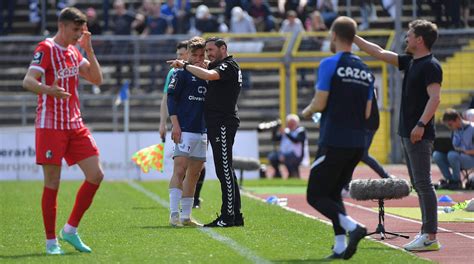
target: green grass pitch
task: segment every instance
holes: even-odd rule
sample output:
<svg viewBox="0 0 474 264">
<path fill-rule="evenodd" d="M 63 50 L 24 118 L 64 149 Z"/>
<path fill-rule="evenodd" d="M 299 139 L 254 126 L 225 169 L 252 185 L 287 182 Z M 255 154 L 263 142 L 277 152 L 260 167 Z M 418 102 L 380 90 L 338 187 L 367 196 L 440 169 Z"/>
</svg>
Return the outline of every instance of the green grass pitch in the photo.
<svg viewBox="0 0 474 264">
<path fill-rule="evenodd" d="M 45 238 L 41 214 L 41 204 L 42 182 L 26 181 L 24 182 L 0 182 L 0 263 L 210 263 L 313 263 L 324 262 L 323 258 L 329 254 L 333 240 L 333 232 L 331 227 L 323 223 L 247 197 L 242 196 L 243 211 L 245 218 L 245 228 L 210 229 L 173 228 L 168 225 L 168 208 L 126 182 L 104 182 L 98 192 L 93 204 L 83 219 L 79 229 L 82 238 L 94 251 L 90 254 L 76 252 L 69 244 L 61 243 L 66 252 L 65 256 L 46 256 L 44 246 Z M 428 262 L 413 255 L 364 239 L 352 261 L 354 263 L 420 263 Z M 215 218 L 220 206 L 220 189 L 217 181 L 207 180 L 204 185 L 202 193 L 202 208 L 193 211 L 193 215 L 199 222 L 206 223 Z M 57 232 L 63 226 L 72 208 L 79 182 L 64 181 L 61 185 L 58 198 L 58 214 L 56 228 Z M 139 187 L 165 202 L 168 201 L 168 183 L 164 181 L 136 182 Z M 249 180 L 244 183 L 249 186 L 278 185 L 270 182 Z M 301 182 L 288 182 L 292 186 L 302 186 Z"/>
</svg>

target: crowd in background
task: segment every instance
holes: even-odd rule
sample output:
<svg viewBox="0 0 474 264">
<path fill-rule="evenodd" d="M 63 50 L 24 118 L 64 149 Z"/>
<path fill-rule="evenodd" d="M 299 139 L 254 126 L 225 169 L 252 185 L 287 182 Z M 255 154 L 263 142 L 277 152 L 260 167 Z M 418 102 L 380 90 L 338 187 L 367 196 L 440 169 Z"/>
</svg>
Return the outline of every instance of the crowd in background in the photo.
<svg viewBox="0 0 474 264">
<path fill-rule="evenodd" d="M 84 10 L 87 14 L 89 20 L 88 25 L 93 34 L 103 34 L 128 35 L 132 34 L 145 35 L 176 34 L 194 34 L 218 32 L 249 33 L 278 31 L 282 32 L 323 31 L 327 30 L 340 13 L 340 7 L 345 6 L 345 1 L 331 0 L 280 0 L 272 2 L 273 6 L 266 0 L 220 0 L 218 7 L 210 7 L 202 4 L 193 9 L 189 0 L 144 0 L 140 3 L 121 0 L 104 0 L 100 11 L 91 6 Z M 468 26 L 470 0 L 416 0 L 417 7 L 416 12 L 417 16 L 431 15 L 436 23 L 441 26 L 459 28 Z M 359 30 L 365 30 L 370 29 L 370 23 L 378 20 L 376 5 L 382 6 L 383 10 L 379 14 L 385 13 L 387 17 L 395 17 L 395 0 L 352 0 L 352 6 L 359 6 L 360 18 Z M 15 12 L 16 0 L 1 0 L 0 5 L 0 35 L 6 35 L 12 32 L 13 17 Z M 29 8 L 29 20 L 40 30 L 41 17 L 40 0 L 28 0 Z M 47 9 L 54 8 L 58 10 L 71 5 L 76 5 L 77 0 L 45 0 L 48 4 Z M 422 3 L 428 4 L 432 10 L 422 9 Z"/>
</svg>

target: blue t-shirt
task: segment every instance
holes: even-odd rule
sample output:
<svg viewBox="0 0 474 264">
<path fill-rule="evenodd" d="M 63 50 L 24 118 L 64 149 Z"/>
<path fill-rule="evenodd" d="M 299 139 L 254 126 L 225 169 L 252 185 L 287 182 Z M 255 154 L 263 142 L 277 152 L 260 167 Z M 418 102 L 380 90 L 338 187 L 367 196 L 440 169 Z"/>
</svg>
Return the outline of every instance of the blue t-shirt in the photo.
<svg viewBox="0 0 474 264">
<path fill-rule="evenodd" d="M 359 57 L 349 52 L 340 52 L 335 55 L 322 60 L 319 67 L 317 81 L 315 88 L 319 90 L 329 92 L 327 105 L 321 116 L 319 146 L 325 146 L 347 148 L 362 148 L 366 147 L 366 124 L 365 113 L 367 102 L 373 98 L 374 78 L 367 65 L 363 63 Z"/>
<path fill-rule="evenodd" d="M 169 116 L 177 115 L 182 132 L 202 133 L 206 133 L 206 127 L 204 119 L 204 107 L 205 97 L 207 90 L 207 82 L 196 77 L 187 71 L 180 69 L 176 69 L 173 74 L 168 87 L 168 102 L 167 100 Z"/>
</svg>

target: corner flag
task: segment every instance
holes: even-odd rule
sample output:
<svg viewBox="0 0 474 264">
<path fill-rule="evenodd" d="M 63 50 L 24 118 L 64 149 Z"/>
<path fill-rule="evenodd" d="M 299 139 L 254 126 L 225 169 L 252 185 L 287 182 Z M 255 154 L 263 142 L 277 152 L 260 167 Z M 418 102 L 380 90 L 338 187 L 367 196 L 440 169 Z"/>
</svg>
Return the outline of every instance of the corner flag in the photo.
<svg viewBox="0 0 474 264">
<path fill-rule="evenodd" d="M 128 100 L 129 94 L 129 88 L 130 84 L 128 80 L 127 79 L 120 89 L 119 93 L 115 101 L 115 105 L 117 106 L 121 104 L 123 102 L 127 100 Z"/>
</svg>

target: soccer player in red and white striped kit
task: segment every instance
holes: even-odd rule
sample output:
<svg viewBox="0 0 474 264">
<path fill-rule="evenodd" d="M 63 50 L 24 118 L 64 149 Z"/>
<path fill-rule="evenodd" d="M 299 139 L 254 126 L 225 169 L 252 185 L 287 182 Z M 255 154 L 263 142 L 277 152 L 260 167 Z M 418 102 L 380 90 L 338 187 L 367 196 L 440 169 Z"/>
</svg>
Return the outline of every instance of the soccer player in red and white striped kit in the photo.
<svg viewBox="0 0 474 264">
<path fill-rule="evenodd" d="M 46 237 L 46 253 L 54 255 L 64 254 L 56 238 L 55 230 L 57 201 L 57 195 L 60 182 L 61 166 L 63 157 L 69 166 L 78 164 L 85 176 L 85 180 L 78 191 L 74 207 L 66 224 L 59 234 L 60 238 L 73 246 L 80 252 L 91 252 L 90 248 L 82 242 L 77 232 L 78 225 L 86 210 L 90 207 L 94 196 L 104 176 L 99 160 L 99 152 L 94 140 L 88 128 L 84 126 L 79 106 L 78 91 L 79 75 L 94 85 L 100 85 L 103 80 L 102 73 L 91 43 L 91 35 L 86 26 L 87 18 L 81 11 L 75 8 L 69 7 L 62 10 L 58 19 L 58 30 L 55 36 L 40 42 L 34 51 L 34 55 L 23 82 L 24 88 L 38 95 L 38 104 L 35 125 L 36 149 L 36 163 L 42 166 L 44 175 L 44 186 L 42 198 L 42 211 Z M 84 50 L 88 58 L 86 60 L 76 47 L 77 43 Z"/>
</svg>

